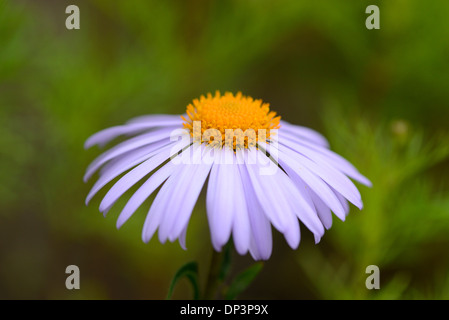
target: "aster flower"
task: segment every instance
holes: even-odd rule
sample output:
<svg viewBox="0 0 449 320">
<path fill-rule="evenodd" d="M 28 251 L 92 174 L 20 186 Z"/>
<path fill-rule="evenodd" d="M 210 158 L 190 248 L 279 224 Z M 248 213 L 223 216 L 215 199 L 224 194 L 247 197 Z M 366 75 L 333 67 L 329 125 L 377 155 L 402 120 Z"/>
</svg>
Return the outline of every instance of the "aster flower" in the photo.
<svg viewBox="0 0 449 320">
<path fill-rule="evenodd" d="M 123 125 L 109 128 L 94 134 L 85 143 L 86 149 L 96 144 L 102 147 L 119 136 L 126 136 L 126 140 L 105 152 L 93 161 L 88 168 L 84 177 L 85 181 L 100 169 L 99 177 L 87 197 L 86 205 L 96 193 L 117 177 L 124 174 L 109 190 L 100 203 L 100 211 L 106 214 L 118 199 L 133 186 L 143 180 L 141 186 L 130 198 L 118 217 L 117 225 L 119 229 L 156 189 L 160 188 L 149 210 L 143 227 L 142 240 L 147 243 L 157 231 L 160 242 L 179 240 L 184 250 L 188 222 L 201 191 L 207 183 L 206 205 L 212 245 L 219 252 L 232 236 L 237 253 L 244 255 L 249 251 L 255 260 L 268 260 L 272 251 L 272 226 L 283 234 L 288 244 L 294 249 L 298 247 L 300 240 L 300 222 L 312 232 L 317 243 L 332 223 L 332 211 L 339 219 L 344 220 L 349 211 L 349 202 L 361 209 L 363 205 L 359 191 L 349 177 L 367 186 L 372 185 L 351 163 L 330 150 L 327 140 L 320 134 L 310 129 L 283 121 L 270 109 L 268 104 L 242 95 L 218 92 L 213 96 L 209 94 L 193 101 L 184 115 L 151 115 L 135 118 Z"/>
</svg>

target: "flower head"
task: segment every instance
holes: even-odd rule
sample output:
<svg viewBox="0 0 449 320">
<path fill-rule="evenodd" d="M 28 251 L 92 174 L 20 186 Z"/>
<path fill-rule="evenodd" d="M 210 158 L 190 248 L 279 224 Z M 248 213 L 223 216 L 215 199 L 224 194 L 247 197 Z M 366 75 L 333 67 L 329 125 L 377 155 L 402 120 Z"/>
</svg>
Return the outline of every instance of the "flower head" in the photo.
<svg viewBox="0 0 449 320">
<path fill-rule="evenodd" d="M 269 138 L 272 129 L 279 129 L 280 116 L 276 117 L 276 112 L 270 111 L 269 104 L 252 98 L 243 96 L 240 92 L 235 96 L 231 93 L 227 92 L 222 97 L 217 90 L 215 97 L 208 93 L 207 97 L 202 96 L 198 99 L 193 100 L 193 104 L 187 105 L 187 112 L 188 118 L 182 116 L 184 128 L 188 129 L 195 141 L 204 142 L 215 145 L 225 145 L 228 141 L 228 147 L 233 149 L 245 147 L 251 146 L 255 146 L 256 141 L 260 139 L 259 133 L 265 134 L 264 139 Z M 246 131 L 247 135 L 242 141 L 231 139 L 236 135 L 242 137 Z M 195 123 L 201 124 L 195 128 Z M 210 137 L 213 137 L 212 142 Z"/>
<path fill-rule="evenodd" d="M 143 179 L 141 186 L 130 198 L 117 219 L 117 227 L 122 226 L 153 192 L 160 187 L 147 215 L 142 232 L 143 241 L 148 242 L 157 230 L 160 242 L 178 240 L 184 249 L 189 219 L 202 189 L 207 183 L 206 207 L 212 243 L 216 251 L 220 251 L 232 236 L 237 251 L 243 255 L 249 251 L 255 260 L 270 258 L 272 250 L 272 236 L 271 225 L 281 232 L 290 246 L 296 249 L 300 241 L 300 221 L 312 232 L 317 243 L 332 223 L 332 212 L 343 221 L 349 211 L 348 201 L 361 209 L 363 205 L 360 194 L 349 177 L 367 186 L 371 183 L 356 168 L 345 159 L 329 150 L 328 142 L 322 135 L 310 129 L 281 121 L 265 102 L 238 94 L 226 93 L 222 95 L 218 92 L 213 96 L 209 94 L 193 101 L 183 116 L 161 115 L 152 115 L 136 118 L 123 125 L 103 130 L 92 136 L 86 141 L 85 148 L 96 144 L 102 146 L 120 136 L 133 136 L 111 148 L 92 162 L 85 175 L 85 181 L 101 168 L 99 178 L 88 195 L 86 203 L 109 182 L 126 172 L 107 192 L 100 205 L 100 211 L 106 214 L 118 199 L 133 186 Z"/>
</svg>

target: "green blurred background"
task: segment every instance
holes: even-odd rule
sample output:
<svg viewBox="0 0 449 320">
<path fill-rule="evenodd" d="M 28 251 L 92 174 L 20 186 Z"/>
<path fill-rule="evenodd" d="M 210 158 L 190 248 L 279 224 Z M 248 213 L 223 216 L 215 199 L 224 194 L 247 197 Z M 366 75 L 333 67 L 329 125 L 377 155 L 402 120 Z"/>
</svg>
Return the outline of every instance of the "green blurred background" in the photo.
<svg viewBox="0 0 449 320">
<path fill-rule="evenodd" d="M 332 149 L 348 158 L 373 182 L 373 188 L 360 187 L 365 207 L 360 213 L 354 206 L 344 223 L 336 219 L 319 244 L 315 246 L 312 235 L 303 227 L 301 246 L 295 251 L 291 250 L 280 235 L 275 231 L 273 254 L 251 287 L 239 297 L 252 299 L 449 299 L 449 131 L 449 45 L 448 2 L 415 0 L 363 1 L 236 0 L 232 1 L 109 1 L 105 0 L 83 1 L 14 1 L 0 0 L 0 299 L 164 299 L 172 276 L 181 265 L 192 260 L 198 260 L 203 285 L 211 254 L 211 249 L 203 199 L 197 203 L 187 234 L 188 251 L 183 251 L 177 243 L 161 245 L 156 238 L 146 245 L 139 237 L 150 200 L 119 231 L 115 227 L 115 220 L 130 193 L 104 218 L 98 211 L 100 195 L 87 208 L 83 201 L 93 183 L 84 184 L 82 178 L 85 168 L 100 152 L 97 148 L 83 150 L 84 139 L 101 129 L 122 123 L 134 116 L 159 113 L 181 114 L 192 99 L 210 91 L 239 91 L 268 102 L 285 120 L 317 129 L 329 138 Z M 65 287 L 65 267 L 72 264 L 80 266 L 82 289 L 69 291 Z M 380 267 L 381 290 L 366 290 L 365 267 L 374 264 Z M 77 3 L 81 13 L 81 30 L 67 30 L 65 7 Z M 367 30 L 365 7 L 376 3 L 380 9 L 380 30 Z M 233 251 L 233 275 L 253 264 L 250 256 L 240 257 Z M 174 299 L 191 298 L 191 290 L 184 279 L 175 290 Z"/>
</svg>

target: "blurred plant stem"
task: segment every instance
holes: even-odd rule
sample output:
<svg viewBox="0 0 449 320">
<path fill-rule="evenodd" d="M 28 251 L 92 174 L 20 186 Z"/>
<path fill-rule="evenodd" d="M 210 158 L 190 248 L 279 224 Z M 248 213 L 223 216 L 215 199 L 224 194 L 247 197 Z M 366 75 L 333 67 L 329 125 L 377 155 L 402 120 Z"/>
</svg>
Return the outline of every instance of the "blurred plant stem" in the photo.
<svg viewBox="0 0 449 320">
<path fill-rule="evenodd" d="M 176 273 L 170 285 L 167 297 L 167 299 L 171 299 L 175 287 L 179 279 L 186 277 L 192 284 L 194 296 L 192 297 L 196 300 L 200 297 L 205 300 L 212 300 L 218 297 L 228 300 L 234 300 L 252 283 L 263 268 L 263 262 L 257 262 L 239 273 L 232 280 L 229 285 L 222 285 L 228 277 L 231 267 L 231 254 L 232 242 L 230 239 L 221 252 L 212 250 L 211 260 L 206 284 L 203 295 L 200 296 L 198 284 L 198 264 L 195 262 L 190 262 L 181 267 Z M 216 292 L 220 292 L 220 297 Z"/>
<path fill-rule="evenodd" d="M 218 252 L 212 249 L 212 253 L 211 262 L 209 267 L 209 271 L 205 287 L 204 294 L 204 299 L 211 300 L 216 297 L 217 290 L 220 284 L 224 280 L 220 276 L 223 263 L 224 259 L 224 254 L 225 250 Z"/>
</svg>

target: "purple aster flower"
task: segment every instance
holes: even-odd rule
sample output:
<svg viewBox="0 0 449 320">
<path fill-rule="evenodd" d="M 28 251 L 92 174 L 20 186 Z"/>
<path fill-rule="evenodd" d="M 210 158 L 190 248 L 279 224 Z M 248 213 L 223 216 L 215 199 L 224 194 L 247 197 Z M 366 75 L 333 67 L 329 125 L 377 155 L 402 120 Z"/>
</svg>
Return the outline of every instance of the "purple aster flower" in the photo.
<svg viewBox="0 0 449 320">
<path fill-rule="evenodd" d="M 268 259 L 272 251 L 272 225 L 283 234 L 288 244 L 294 249 L 298 247 L 300 240 L 300 221 L 312 232 L 317 243 L 332 223 L 332 211 L 339 219 L 344 220 L 349 211 L 349 202 L 361 209 L 363 205 L 359 191 L 349 177 L 367 186 L 372 185 L 351 163 L 330 150 L 327 140 L 315 131 L 280 120 L 267 104 L 243 95 L 217 92 L 214 97 L 209 94 L 193 101 L 188 107 L 185 115 L 149 115 L 133 119 L 122 125 L 106 129 L 91 136 L 85 143 L 86 148 L 96 145 L 103 146 L 120 136 L 127 136 L 126 140 L 105 152 L 93 161 L 88 168 L 83 179 L 87 180 L 100 169 L 99 178 L 86 198 L 86 205 L 100 189 L 119 176 L 124 174 L 105 195 L 100 205 L 100 211 L 106 214 L 118 199 L 135 184 L 143 181 L 140 187 L 130 198 L 118 217 L 117 225 L 119 229 L 156 189 L 160 188 L 149 210 L 143 227 L 142 240 L 147 243 L 157 231 L 160 242 L 179 240 L 181 246 L 185 249 L 185 241 L 189 219 L 202 189 L 207 184 L 206 206 L 212 244 L 216 251 L 220 251 L 232 236 L 237 253 L 244 255 L 249 251 L 255 260 Z"/>
</svg>

